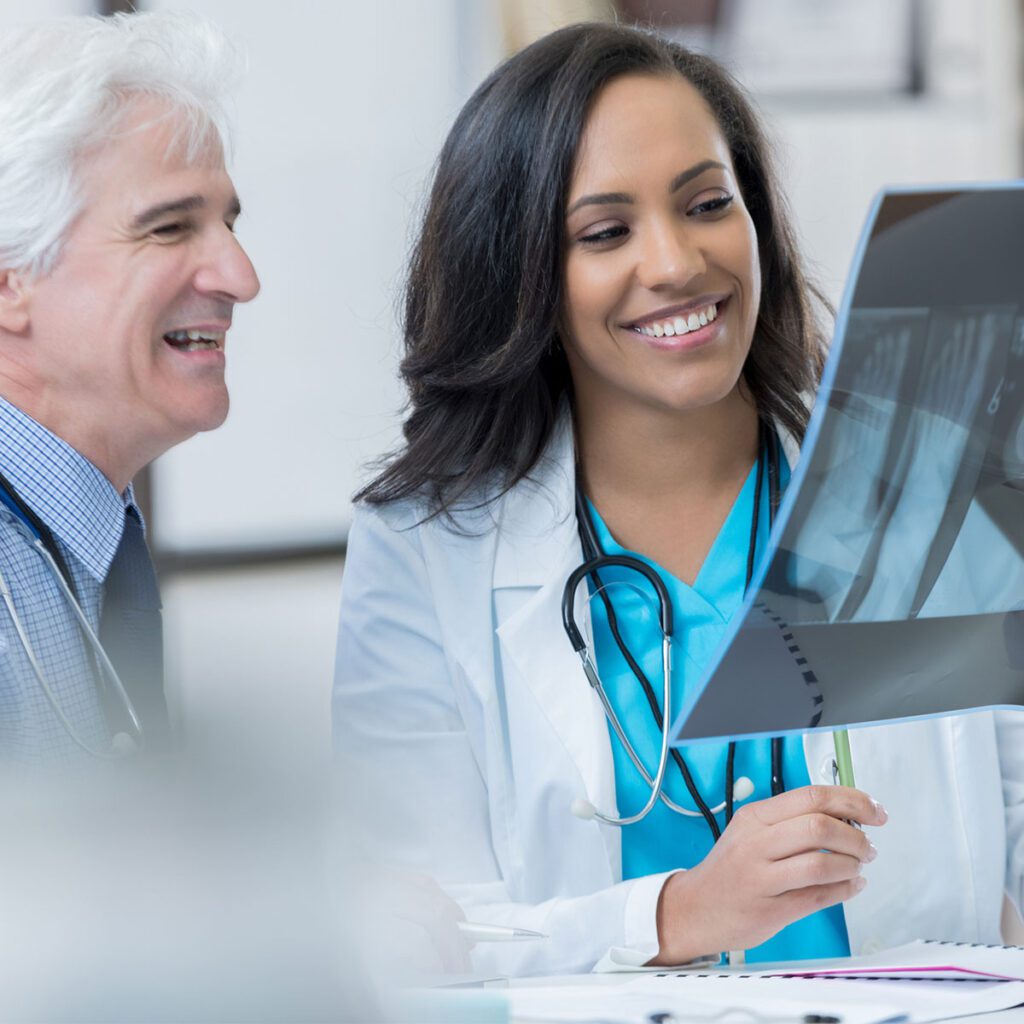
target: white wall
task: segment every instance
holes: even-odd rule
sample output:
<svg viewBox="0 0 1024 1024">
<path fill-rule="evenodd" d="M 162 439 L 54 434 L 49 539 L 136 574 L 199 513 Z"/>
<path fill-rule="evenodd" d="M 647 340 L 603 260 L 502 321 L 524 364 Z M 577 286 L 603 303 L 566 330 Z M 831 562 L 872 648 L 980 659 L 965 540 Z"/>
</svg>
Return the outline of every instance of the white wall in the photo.
<svg viewBox="0 0 1024 1024">
<path fill-rule="evenodd" d="M 97 9 L 97 4 L 92 0 L 0 0 L 0 27 L 21 23 L 29 22 L 51 17 L 70 14 L 93 14 Z"/>
<path fill-rule="evenodd" d="M 226 426 L 170 452 L 155 467 L 157 541 L 165 549 L 264 545 L 344 536 L 350 516 L 350 496 L 360 480 L 361 463 L 392 445 L 402 393 L 395 375 L 400 342 L 395 317 L 404 265 L 425 180 L 447 128 L 475 78 L 480 26 L 472 5 L 451 0 L 375 0 L 371 3 L 255 4 L 242 0 L 151 0 L 147 9 L 188 7 L 209 16 L 247 45 L 251 66 L 238 103 L 238 144 L 234 176 L 244 208 L 238 231 L 260 274 L 264 291 L 252 305 L 238 309 L 227 351 L 233 408 Z"/>
<path fill-rule="evenodd" d="M 869 204 L 877 191 L 888 184 L 952 183 L 978 179 L 993 180 L 1019 177 L 1022 169 L 1020 54 L 1021 5 L 1015 0 L 925 0 L 924 11 L 924 56 L 927 90 L 923 96 L 863 94 L 756 97 L 772 129 L 785 173 L 783 177 L 806 252 L 831 299 L 839 300 Z M 779 24 L 777 32 L 760 44 L 785 54 L 786 26 Z"/>
</svg>

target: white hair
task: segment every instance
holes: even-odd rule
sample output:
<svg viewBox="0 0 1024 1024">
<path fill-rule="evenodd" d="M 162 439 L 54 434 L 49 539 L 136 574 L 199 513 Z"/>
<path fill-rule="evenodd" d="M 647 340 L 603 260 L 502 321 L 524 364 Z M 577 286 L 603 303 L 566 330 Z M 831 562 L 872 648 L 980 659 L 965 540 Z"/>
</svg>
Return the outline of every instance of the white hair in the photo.
<svg viewBox="0 0 1024 1024">
<path fill-rule="evenodd" d="M 115 136 L 129 102 L 140 96 L 159 98 L 178 116 L 178 135 L 190 163 L 216 141 L 226 157 L 231 147 L 227 103 L 245 63 L 240 51 L 211 23 L 195 15 L 179 12 L 117 14 L 112 17 L 70 16 L 0 32 L 0 267 L 45 276 L 55 265 L 68 230 L 83 206 L 77 167 L 80 156 Z"/>
</svg>

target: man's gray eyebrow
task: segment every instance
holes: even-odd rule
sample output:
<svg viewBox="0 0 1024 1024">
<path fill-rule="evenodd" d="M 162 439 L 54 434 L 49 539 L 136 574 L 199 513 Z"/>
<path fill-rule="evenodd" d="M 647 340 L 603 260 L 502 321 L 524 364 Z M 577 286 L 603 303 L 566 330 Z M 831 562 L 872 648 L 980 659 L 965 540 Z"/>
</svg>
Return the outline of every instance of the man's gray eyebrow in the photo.
<svg viewBox="0 0 1024 1024">
<path fill-rule="evenodd" d="M 141 230 L 150 226 L 155 222 L 167 216 L 192 212 L 205 206 L 206 202 L 205 198 L 197 194 L 156 204 L 144 210 L 133 219 L 131 226 L 134 230 Z"/>
<path fill-rule="evenodd" d="M 585 195 L 571 205 L 567 212 L 567 217 L 580 208 L 589 205 L 600 205 L 627 204 L 633 202 L 633 196 L 627 193 L 601 193 L 603 194 Z M 713 168 L 728 170 L 726 165 L 718 161 L 707 159 L 698 163 L 677 175 L 670 184 L 669 193 L 674 193 L 689 181 L 708 170 Z"/>
<path fill-rule="evenodd" d="M 193 212 L 206 206 L 208 201 L 203 196 L 196 194 L 156 204 L 144 210 L 134 218 L 131 225 L 132 229 L 137 231 L 146 229 L 164 217 Z M 237 196 L 232 196 L 226 211 L 226 216 L 236 218 L 241 212 L 241 205 Z"/>
</svg>

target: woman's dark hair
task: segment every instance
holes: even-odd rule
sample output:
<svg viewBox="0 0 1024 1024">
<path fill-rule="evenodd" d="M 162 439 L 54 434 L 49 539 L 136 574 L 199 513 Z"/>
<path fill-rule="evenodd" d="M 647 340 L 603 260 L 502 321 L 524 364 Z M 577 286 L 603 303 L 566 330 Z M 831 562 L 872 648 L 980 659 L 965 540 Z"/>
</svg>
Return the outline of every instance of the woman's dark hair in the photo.
<svg viewBox="0 0 1024 1024">
<path fill-rule="evenodd" d="M 408 388 L 410 408 L 403 428 L 405 444 L 355 499 L 377 504 L 414 496 L 427 500 L 428 516 L 451 512 L 456 505 L 483 503 L 512 487 L 531 471 L 550 438 L 562 396 L 571 386 L 566 359 L 556 335 L 562 307 L 566 201 L 575 157 L 589 109 L 598 92 L 613 79 L 629 73 L 680 74 L 699 91 L 711 109 L 729 147 L 740 191 L 757 232 L 762 282 L 761 305 L 743 376 L 762 419 L 775 420 L 802 441 L 809 415 L 803 396 L 817 384 L 824 358 L 824 341 L 811 301 L 821 296 L 806 280 L 761 125 L 737 83 L 712 60 L 641 30 L 603 24 L 581 24 L 553 32 L 506 61 L 476 90 L 459 115 L 440 154 L 421 234 L 412 256 L 405 299 L 405 355 L 400 369 Z"/>
</svg>

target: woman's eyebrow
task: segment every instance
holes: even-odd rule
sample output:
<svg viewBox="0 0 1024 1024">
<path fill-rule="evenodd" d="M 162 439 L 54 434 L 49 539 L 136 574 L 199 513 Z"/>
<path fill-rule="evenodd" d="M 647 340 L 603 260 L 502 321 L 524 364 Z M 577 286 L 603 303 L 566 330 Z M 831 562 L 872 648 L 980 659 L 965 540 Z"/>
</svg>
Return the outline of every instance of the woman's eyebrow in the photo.
<svg viewBox="0 0 1024 1024">
<path fill-rule="evenodd" d="M 586 195 L 577 200 L 569 207 L 566 216 L 570 216 L 577 210 L 585 206 L 594 205 L 628 204 L 634 202 L 634 197 L 630 193 L 615 192 Z M 718 161 L 706 159 L 683 171 L 673 179 L 669 187 L 669 194 L 676 192 L 689 181 L 710 169 L 728 170 L 726 165 Z"/>
<path fill-rule="evenodd" d="M 679 174 L 672 182 L 669 189 L 670 194 L 675 192 L 688 182 L 708 170 L 713 169 L 728 170 L 727 166 L 721 162 L 709 159 L 705 159 Z"/>
</svg>

